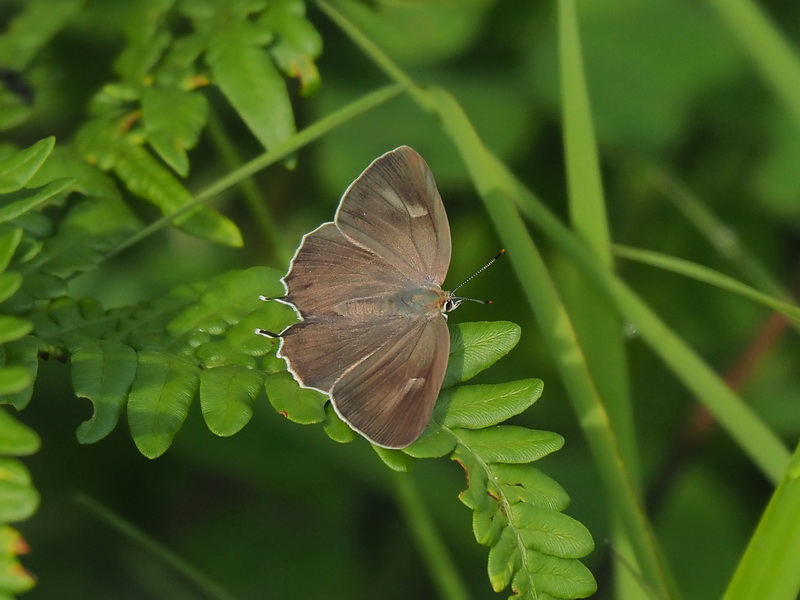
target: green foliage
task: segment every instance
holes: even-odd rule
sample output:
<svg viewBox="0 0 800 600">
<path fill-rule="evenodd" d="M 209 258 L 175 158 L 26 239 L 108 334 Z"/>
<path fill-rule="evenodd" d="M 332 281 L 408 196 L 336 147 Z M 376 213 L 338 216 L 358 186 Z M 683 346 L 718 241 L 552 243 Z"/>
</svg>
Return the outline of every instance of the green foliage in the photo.
<svg viewBox="0 0 800 600">
<path fill-rule="evenodd" d="M 611 563 L 616 597 L 699 598 L 796 598 L 800 582 L 794 558 L 798 537 L 797 459 L 785 448 L 798 434 L 796 340 L 784 342 L 758 372 L 730 353 L 756 335 L 764 306 L 798 329 L 799 308 L 768 272 L 789 272 L 788 251 L 799 222 L 796 178 L 800 64 L 795 50 L 750 0 L 711 0 L 705 7 L 626 3 L 381 2 L 316 1 L 307 15 L 304 0 L 29 0 L 0 5 L 0 404 L 0 543 L 0 598 L 12 597 L 34 587 L 34 578 L 19 564 L 29 539 L 48 539 L 62 555 L 70 520 L 40 514 L 60 503 L 57 480 L 142 507 L 157 504 L 141 490 L 167 498 L 178 514 L 169 543 L 250 598 L 263 593 L 267 561 L 289 588 L 274 595 L 315 595 L 322 585 L 331 597 L 368 597 L 385 586 L 411 598 L 429 592 L 417 558 L 400 571 L 410 535 L 441 598 L 480 597 L 487 576 L 455 565 L 446 546 L 464 533 L 466 512 L 452 510 L 455 493 L 471 513 L 472 533 L 481 548 L 462 543 L 454 554 L 467 565 L 486 563 L 490 588 L 530 600 L 590 597 Z M 258 327 L 279 332 L 297 319 L 290 307 L 257 299 L 281 295 L 280 277 L 299 235 L 330 216 L 335 198 L 371 158 L 403 142 L 417 146 L 436 173 L 454 231 L 453 275 L 481 261 L 495 234 L 507 251 L 513 282 L 501 265 L 472 283 L 496 301 L 482 322 L 450 323 L 451 353 L 434 414 L 421 439 L 401 451 L 373 447 L 377 460 L 319 392 L 299 387 Z M 698 459 L 705 494 L 669 474 L 691 469 L 676 458 L 701 446 L 680 428 L 687 389 L 730 439 Z M 234 596 L 89 498 L 80 503 L 211 597 Z M 109 572 L 145 595 L 181 587 L 125 552 L 124 573 Z M 49 596 L 59 564 L 37 540 L 42 596 Z M 409 527 L 397 528 L 382 489 L 384 477 L 403 478 L 392 492 Z M 710 367 L 732 361 L 754 381 L 740 390 Z M 762 477 L 778 485 L 745 551 L 746 540 L 768 495 Z M 106 538 L 66 554 L 80 556 L 109 552 Z M 647 500 L 651 485 L 668 506 L 661 515 Z M 696 198 L 669 172 L 675 169 L 705 196 Z M 564 187 L 569 225 L 553 210 Z M 75 426 L 78 449 L 54 434 Z M 140 485 L 138 468 L 166 473 Z M 740 270 L 749 286 L 717 269 Z M 771 8 L 794 23 L 796 9 Z M 58 454 L 64 454 L 64 473 L 51 471 Z M 698 293 L 689 278 L 715 288 Z M 314 508 L 334 525 L 320 528 Z M 135 464 L 132 447 L 149 460 Z M 659 193 L 679 210 L 652 199 Z M 595 550 L 593 537 L 611 542 Z M 753 71 L 767 83 L 752 86 Z"/>
</svg>

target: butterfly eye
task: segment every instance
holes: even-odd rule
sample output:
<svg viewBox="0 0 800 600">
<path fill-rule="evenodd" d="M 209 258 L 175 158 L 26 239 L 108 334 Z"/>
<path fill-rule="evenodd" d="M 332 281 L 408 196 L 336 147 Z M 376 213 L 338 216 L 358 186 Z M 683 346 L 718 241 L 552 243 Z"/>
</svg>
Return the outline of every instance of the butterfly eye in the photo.
<svg viewBox="0 0 800 600">
<path fill-rule="evenodd" d="M 452 297 L 447 299 L 446 299 L 443 305 L 442 312 L 446 313 L 455 310 L 460 305 L 463 300 L 464 299 Z"/>
</svg>

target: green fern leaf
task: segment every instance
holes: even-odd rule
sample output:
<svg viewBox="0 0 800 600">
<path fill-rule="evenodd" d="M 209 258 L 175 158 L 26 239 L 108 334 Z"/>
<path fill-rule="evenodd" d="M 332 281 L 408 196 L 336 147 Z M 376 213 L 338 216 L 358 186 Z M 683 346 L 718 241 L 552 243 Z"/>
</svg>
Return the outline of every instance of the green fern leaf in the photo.
<svg viewBox="0 0 800 600">
<path fill-rule="evenodd" d="M 454 433 L 462 445 L 466 446 L 483 461 L 487 463 L 503 463 L 522 464 L 537 460 L 561 448 L 564 442 L 563 437 L 555 433 L 544 431 L 532 430 L 522 427 L 505 425 L 479 430 L 457 429 Z"/>
<path fill-rule="evenodd" d="M 583 598 L 595 592 L 596 584 L 590 572 L 577 560 L 592 551 L 594 546 L 590 533 L 583 525 L 561 512 L 568 503 L 568 497 L 557 483 L 526 463 L 539 458 L 559 448 L 564 441 L 556 434 L 506 426 L 498 426 L 483 430 L 455 429 L 453 433 L 459 441 L 451 457 L 460 463 L 467 473 L 468 488 L 460 495 L 461 502 L 473 510 L 473 531 L 477 542 L 489 546 L 488 573 L 492 588 L 498 593 L 510 585 L 516 598 Z"/>
<path fill-rule="evenodd" d="M 0 303 L 8 299 L 16 293 L 21 287 L 23 279 L 20 273 L 13 271 L 0 273 Z"/>
<path fill-rule="evenodd" d="M 378 446 L 372 445 L 373 449 L 386 466 L 397 472 L 409 472 L 413 466 L 415 459 L 401 450 L 395 450 L 383 448 Z"/>
<path fill-rule="evenodd" d="M 39 494 L 33 486 L 29 471 L 20 461 L 0 456 L 0 522 L 4 523 L 20 521 L 28 518 L 36 512 L 39 504 Z"/>
<path fill-rule="evenodd" d="M 5 228 L 0 230 L 0 270 L 4 270 L 8 267 L 21 240 L 23 232 L 21 228 L 17 227 Z"/>
<path fill-rule="evenodd" d="M 442 387 L 446 389 L 453 385 L 470 379 L 493 364 L 512 349 L 520 339 L 521 331 L 518 325 L 508 322 L 479 322 L 477 323 L 463 323 L 450 326 L 451 347 L 449 360 Z"/>
<path fill-rule="evenodd" d="M 7 385 L 0 385 L 0 401 L 14 406 L 17 410 L 21 410 L 27 406 L 31 398 L 33 390 L 33 384 L 37 377 L 39 362 L 39 342 L 34 336 L 27 336 L 10 342 L 2 346 L 2 364 L 13 366 L 17 374 L 12 379 L 9 375 Z M 19 373 L 20 368 L 27 373 L 24 377 Z"/>
<path fill-rule="evenodd" d="M 122 125 L 112 120 L 96 119 L 83 126 L 76 135 L 75 146 L 84 158 L 104 170 L 113 170 L 131 192 L 159 208 L 164 215 L 172 215 L 192 200 L 191 194 L 145 149 L 137 145 L 132 134 L 122 134 Z M 175 225 L 192 235 L 221 244 L 237 247 L 242 245 L 241 235 L 235 224 L 211 208 L 198 207 L 175 219 Z"/>
<path fill-rule="evenodd" d="M 55 141 L 53 136 L 39 141 L 24 150 L 16 152 L 0 161 L 0 194 L 8 194 L 22 189 L 26 184 L 41 167 L 54 147 Z"/>
<path fill-rule="evenodd" d="M 129 425 L 135 444 L 142 454 L 149 458 L 156 458 L 166 451 L 185 420 L 191 403 L 197 391 L 199 383 L 199 367 L 193 360 L 165 352 L 150 350 L 143 350 L 138 353 L 138 369 L 128 398 L 127 411 Z"/>
<path fill-rule="evenodd" d="M 175 88 L 145 88 L 141 94 L 142 117 L 148 141 L 157 154 L 174 170 L 184 177 L 188 175 L 189 161 L 186 150 L 195 146 L 208 117 L 208 103 L 203 95 Z"/>
<path fill-rule="evenodd" d="M 45 242 L 41 255 L 37 257 L 37 264 L 42 271 L 64 279 L 74 274 L 93 270 L 101 262 L 106 251 L 136 231 L 140 226 L 139 220 L 125 203 L 115 198 L 88 198 L 74 204 L 69 212 L 59 225 L 57 232 Z M 40 291 L 35 297 L 48 297 Z"/>
<path fill-rule="evenodd" d="M 329 401 L 323 405 L 326 417 L 323 424 L 323 428 L 326 434 L 333 440 L 339 443 L 350 443 L 356 439 L 357 435 L 336 413 Z"/>
<path fill-rule="evenodd" d="M 290 100 L 284 80 L 263 46 L 271 40 L 272 34 L 246 21 L 231 21 L 213 33 L 205 59 L 211 70 L 213 80 L 262 145 L 269 150 L 295 133 L 295 124 Z"/>
<path fill-rule="evenodd" d="M 11 403 L 9 396 L 20 393 L 32 384 L 30 373 L 26 368 L 18 365 L 12 365 L 0 369 L 0 398 L 2 398 L 4 403 Z"/>
<path fill-rule="evenodd" d="M 202 331 L 218 335 L 228 330 L 232 324 L 237 323 L 253 310 L 255 305 L 266 311 L 271 311 L 273 303 L 260 303 L 258 298 L 270 281 L 276 281 L 280 276 L 279 272 L 271 268 L 258 266 L 242 271 L 236 271 L 221 275 L 215 279 L 213 285 L 209 285 L 195 302 L 173 319 L 166 328 L 173 337 L 182 336 L 194 331 Z M 250 335 L 255 330 L 250 329 Z"/>
<path fill-rule="evenodd" d="M 326 408 L 327 396 L 315 390 L 300 388 L 292 377 L 285 369 L 282 359 L 283 371 L 268 374 L 264 384 L 268 398 L 275 411 L 287 418 L 292 422 L 305 425 L 324 423 L 326 419 Z M 342 424 L 345 428 L 349 429 L 346 425 Z"/>
<path fill-rule="evenodd" d="M 0 315 L 0 344 L 21 338 L 30 332 L 32 328 L 32 323 L 14 316 Z"/>
<path fill-rule="evenodd" d="M 507 498 L 510 503 L 524 502 L 531 505 L 563 512 L 569 504 L 569 497 L 559 484 L 539 470 L 529 465 L 515 465 L 497 464 L 492 467 L 493 478 L 492 484 L 488 489 L 490 494 L 497 496 L 501 494 Z"/>
<path fill-rule="evenodd" d="M 16 218 L 25 213 L 41 206 L 55 197 L 60 194 L 71 185 L 73 180 L 68 178 L 53 181 L 41 187 L 33 189 L 25 189 L 4 195 L 0 204 L 0 223 L 4 223 Z"/>
<path fill-rule="evenodd" d="M 0 455 L 4 455 L 21 456 L 33 454 L 39 450 L 41 444 L 39 436 L 35 432 L 12 417 L 6 409 L 0 408 Z"/>
<path fill-rule="evenodd" d="M 541 396 L 543 389 L 542 380 L 530 379 L 498 384 L 460 386 L 443 391 L 437 403 L 434 419 L 441 420 L 444 426 L 451 428 L 481 429 L 495 425 L 523 412 L 528 408 Z"/>
<path fill-rule="evenodd" d="M 133 348 L 118 341 L 83 339 L 78 346 L 71 348 L 72 382 L 76 396 L 90 400 L 94 408 L 92 417 L 79 425 L 76 434 L 79 442 L 85 444 L 94 443 L 104 438 L 115 428 L 122 413 L 127 395 L 137 371 L 137 355 Z"/>
<path fill-rule="evenodd" d="M 300 95 L 310 95 L 316 92 L 320 84 L 320 77 L 314 61 L 320 55 L 322 48 L 322 38 L 305 16 L 305 3 L 301 0 L 277 0 L 268 4 L 266 9 L 259 18 L 259 22 L 265 29 L 276 33 L 276 40 L 269 48 L 270 53 L 278 66 L 286 76 L 298 79 L 300 83 Z"/>
<path fill-rule="evenodd" d="M 200 397 L 202 412 L 208 428 L 217 436 L 229 436 L 238 432 L 249 422 L 253 413 L 252 406 L 264 383 L 265 375 L 261 372 L 233 365 L 229 365 L 202 370 L 200 378 Z"/>
</svg>

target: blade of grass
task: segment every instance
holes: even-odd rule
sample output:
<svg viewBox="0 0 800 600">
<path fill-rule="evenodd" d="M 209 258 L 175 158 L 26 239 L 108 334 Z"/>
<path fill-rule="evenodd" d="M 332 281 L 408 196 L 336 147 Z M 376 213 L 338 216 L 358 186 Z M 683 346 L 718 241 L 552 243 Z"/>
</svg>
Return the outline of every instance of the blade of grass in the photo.
<svg viewBox="0 0 800 600">
<path fill-rule="evenodd" d="M 762 304 L 800 323 L 800 307 L 784 302 L 744 284 L 735 279 L 717 271 L 690 261 L 649 250 L 634 248 L 618 244 L 613 246 L 614 254 L 619 257 L 625 258 L 657 267 L 691 278 L 740 295 Z"/>
<path fill-rule="evenodd" d="M 430 569 L 430 574 L 439 593 L 439 597 L 446 600 L 469 600 L 470 595 L 455 565 L 452 557 L 443 543 L 431 516 L 427 510 L 413 479 L 406 473 L 400 473 L 392 472 L 392 478 L 395 484 L 396 496 L 409 528 L 413 535 L 425 563 L 431 565 L 436 565 L 436 569 Z"/>
<path fill-rule="evenodd" d="M 443 123 L 444 130 L 454 142 L 484 203 L 485 208 L 503 242 L 528 303 L 539 321 L 546 341 L 552 353 L 591 447 L 611 505 L 618 507 L 620 522 L 632 545 L 641 566 L 644 579 L 653 589 L 658 598 L 677 598 L 678 594 L 658 547 L 610 423 L 608 414 L 599 395 L 571 321 L 544 263 L 511 199 L 517 190 L 482 143 L 459 104 L 447 92 L 434 88 L 426 91 Z"/>
<path fill-rule="evenodd" d="M 292 256 L 292 250 L 280 242 L 281 238 L 280 229 L 277 221 L 271 213 L 269 205 L 257 185 L 252 175 L 241 180 L 237 185 L 240 193 L 259 226 L 261 231 L 261 238 L 267 247 L 266 252 L 280 268 L 288 264 Z M 231 171 L 242 165 L 243 161 L 235 145 L 226 131 L 220 120 L 212 109 L 208 123 L 208 132 L 226 171 Z"/>
<path fill-rule="evenodd" d="M 800 569 L 797 564 L 800 553 L 800 460 L 800 445 L 797 446 L 791 462 L 765 510 L 724 595 L 724 600 L 759 600 L 766 597 L 772 600 L 796 600 L 800 591 Z"/>
<path fill-rule="evenodd" d="M 181 558 L 158 542 L 115 513 L 85 494 L 77 493 L 74 500 L 89 512 L 108 525 L 124 537 L 139 545 L 171 567 L 204 592 L 207 597 L 222 600 L 235 600 L 235 597 L 201 571 Z"/>
<path fill-rule="evenodd" d="M 559 0 L 559 61 L 564 145 L 570 220 L 574 231 L 587 242 L 604 268 L 611 270 L 613 261 L 610 249 L 611 237 L 607 220 L 604 194 L 589 97 L 584 71 L 580 36 L 574 0 Z M 641 495 L 637 447 L 630 393 L 627 361 L 619 315 L 609 299 L 584 279 L 573 263 L 567 263 L 569 280 L 563 288 L 566 302 L 600 397 L 609 415 L 610 422 L 637 493 Z M 633 575 L 641 569 L 631 543 L 621 525 L 616 505 L 612 504 L 612 539 L 617 552 L 614 556 L 615 584 L 618 595 L 626 598 L 645 597 L 647 592 L 641 588 L 640 579 Z"/>
<path fill-rule="evenodd" d="M 237 169 L 208 186 L 180 209 L 155 221 L 107 252 L 103 259 L 108 259 L 152 234 L 170 223 L 175 219 L 270 165 L 282 159 L 335 128 L 367 111 L 396 97 L 406 88 L 402 85 L 393 84 L 372 92 L 312 124 L 265 153 L 249 161 Z"/>
<path fill-rule="evenodd" d="M 568 230 L 554 214 L 521 183 L 517 181 L 519 207 L 528 220 L 544 233 L 581 268 L 583 275 L 611 298 L 624 318 L 630 322 L 655 353 L 712 413 L 743 450 L 770 480 L 777 484 L 786 468 L 790 455 L 786 447 L 753 410 L 742 401 L 703 360 L 700 356 L 661 320 L 625 283 L 602 267 L 588 248 Z M 497 165 L 513 178 L 512 174 L 498 161 Z"/>
<path fill-rule="evenodd" d="M 778 29 L 768 18 L 761 8 L 750 0 L 708 0 L 708 4 L 715 9 L 724 22 L 730 29 L 748 57 L 754 64 L 768 85 L 792 116 L 796 123 L 800 128 L 800 62 L 796 52 Z"/>
<path fill-rule="evenodd" d="M 570 218 L 575 232 L 586 241 L 605 268 L 611 269 L 610 237 L 592 119 L 583 67 L 575 7 L 573 0 L 559 0 L 560 17 L 559 22 L 564 142 Z M 638 463 L 625 353 L 618 314 L 606 297 L 598 293 L 578 274 L 570 284 L 567 302 L 589 365 L 610 416 L 626 461 L 634 480 L 638 482 Z"/>
<path fill-rule="evenodd" d="M 748 251 L 734 231 L 713 214 L 701 200 L 693 194 L 676 178 L 663 170 L 657 170 L 655 186 L 711 244 L 719 254 L 740 270 L 750 283 L 763 292 L 785 300 L 791 300 L 791 296 L 770 274 L 768 270 L 753 258 L 753 253 Z"/>
</svg>

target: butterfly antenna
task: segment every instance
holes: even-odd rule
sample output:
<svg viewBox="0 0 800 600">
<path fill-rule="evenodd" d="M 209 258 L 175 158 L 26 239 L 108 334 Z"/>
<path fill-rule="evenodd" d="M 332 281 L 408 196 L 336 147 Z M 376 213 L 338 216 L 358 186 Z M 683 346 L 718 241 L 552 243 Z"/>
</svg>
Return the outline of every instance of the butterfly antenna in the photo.
<svg viewBox="0 0 800 600">
<path fill-rule="evenodd" d="M 505 249 L 502 249 L 499 253 L 483 266 L 464 281 L 453 289 L 450 293 L 452 295 L 459 289 L 469 282 L 478 275 L 484 271 L 497 261 L 505 252 Z M 472 299 L 468 298 L 463 298 L 466 300 L 470 300 L 486 304 L 492 301 L 485 301 Z"/>
</svg>

